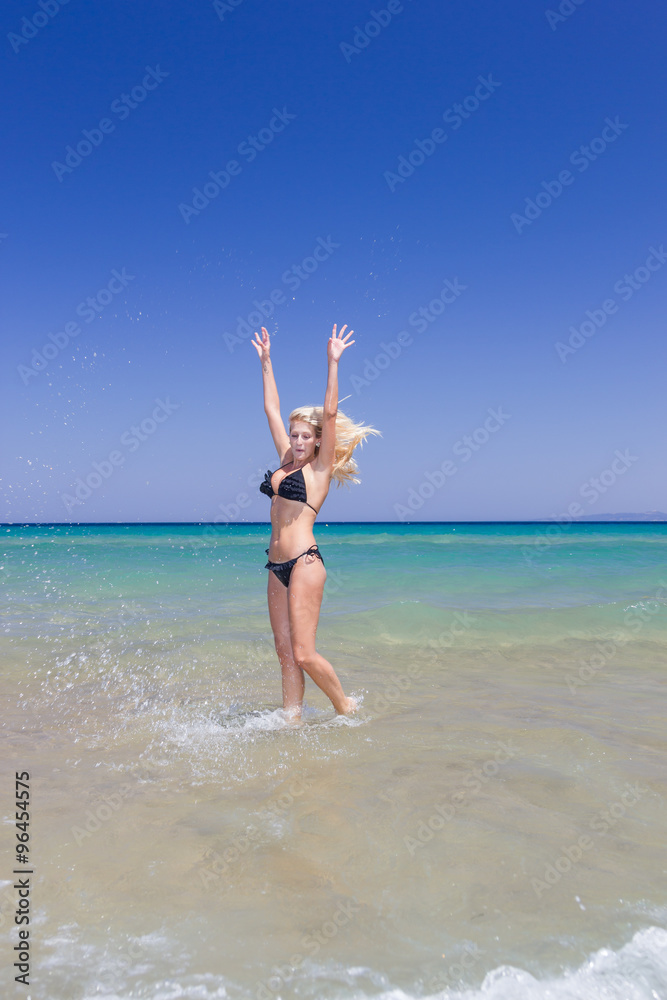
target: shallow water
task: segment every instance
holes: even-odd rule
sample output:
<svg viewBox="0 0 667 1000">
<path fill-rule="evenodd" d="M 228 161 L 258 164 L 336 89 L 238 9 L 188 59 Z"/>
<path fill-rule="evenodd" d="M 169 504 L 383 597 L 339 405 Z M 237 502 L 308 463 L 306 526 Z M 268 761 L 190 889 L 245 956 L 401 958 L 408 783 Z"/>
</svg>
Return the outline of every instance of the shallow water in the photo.
<svg viewBox="0 0 667 1000">
<path fill-rule="evenodd" d="M 219 527 L 206 536 L 199 525 L 4 527 L 1 585 L 9 598 L 0 640 L 5 787 L 18 769 L 31 773 L 32 999 L 274 997 L 334 998 L 407 997 L 627 1000 L 667 997 L 665 827 L 665 654 L 667 635 L 667 525 L 574 525 L 547 536 L 540 525 L 360 525 L 321 526 L 316 533 L 329 571 L 317 646 L 333 663 L 346 690 L 363 699 L 358 717 L 338 719 L 322 694 L 308 681 L 303 725 L 288 726 L 280 710 L 280 679 L 266 614 L 265 525 Z M 3 928 L 16 943 L 11 868 L 0 893 Z M 4 794 L 4 820 L 10 837 L 14 802 Z"/>
</svg>

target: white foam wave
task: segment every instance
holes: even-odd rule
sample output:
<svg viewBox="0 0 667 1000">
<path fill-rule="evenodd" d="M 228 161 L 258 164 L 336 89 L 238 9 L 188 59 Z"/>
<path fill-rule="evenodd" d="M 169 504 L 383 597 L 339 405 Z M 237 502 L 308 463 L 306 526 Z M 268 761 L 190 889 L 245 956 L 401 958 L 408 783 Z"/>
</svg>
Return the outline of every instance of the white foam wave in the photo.
<svg viewBox="0 0 667 1000">
<path fill-rule="evenodd" d="M 436 992 L 407 992 L 390 984 L 385 975 L 365 967 L 347 968 L 328 963 L 307 963 L 274 991 L 276 998 L 298 995 L 309 1000 L 411 1000 L 667 1000 L 667 930 L 653 926 L 636 933 L 630 942 L 618 950 L 603 948 L 593 954 L 579 967 L 554 977 L 539 978 L 524 970 L 508 965 L 501 966 L 488 973 L 478 988 L 459 989 L 447 986 Z M 83 945 L 75 926 L 69 925 L 45 942 L 52 954 L 40 963 L 42 972 L 49 971 L 52 980 L 48 1000 L 64 1000 L 72 994 L 65 985 L 64 974 L 76 967 L 88 981 L 79 994 L 84 1000 L 102 997 L 106 1000 L 219 1000 L 229 996 L 241 1000 L 255 1000 L 257 983 L 253 988 L 211 973 L 190 973 L 184 950 L 167 941 L 162 931 L 126 942 L 127 957 L 123 962 L 107 947 L 100 952 L 93 944 Z M 32 995 L 38 1000 L 47 1000 L 38 987 Z M 165 963 L 164 950 L 169 945 L 170 961 Z M 165 977 L 166 966 L 173 966 Z"/>
<path fill-rule="evenodd" d="M 510 966 L 502 966 L 487 974 L 479 989 L 461 991 L 448 989 L 432 995 L 440 1000 L 667 1000 L 667 931 L 657 927 L 651 927 L 635 934 L 632 940 L 618 951 L 604 948 L 595 953 L 577 969 L 554 978 L 538 979 L 526 971 Z M 400 990 L 383 994 L 382 1000 L 409 1000 Z"/>
</svg>

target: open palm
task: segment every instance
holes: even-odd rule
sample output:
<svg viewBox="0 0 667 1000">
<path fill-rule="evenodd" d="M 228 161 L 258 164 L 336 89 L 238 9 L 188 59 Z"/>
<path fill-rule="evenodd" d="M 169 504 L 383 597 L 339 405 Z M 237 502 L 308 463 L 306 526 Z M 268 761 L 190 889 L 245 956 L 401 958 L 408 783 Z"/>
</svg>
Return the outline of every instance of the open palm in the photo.
<svg viewBox="0 0 667 1000">
<path fill-rule="evenodd" d="M 268 358 L 270 355 L 270 338 L 266 328 L 262 327 L 262 336 L 261 339 L 259 335 L 256 331 L 254 336 L 256 339 L 250 341 L 256 349 L 260 359 Z"/>
<path fill-rule="evenodd" d="M 334 323 L 333 328 L 332 335 L 328 342 L 328 359 L 338 361 L 345 349 L 356 342 L 349 339 L 355 331 L 351 330 L 346 334 L 344 332 L 348 324 L 343 325 L 337 336 L 337 325 Z"/>
</svg>

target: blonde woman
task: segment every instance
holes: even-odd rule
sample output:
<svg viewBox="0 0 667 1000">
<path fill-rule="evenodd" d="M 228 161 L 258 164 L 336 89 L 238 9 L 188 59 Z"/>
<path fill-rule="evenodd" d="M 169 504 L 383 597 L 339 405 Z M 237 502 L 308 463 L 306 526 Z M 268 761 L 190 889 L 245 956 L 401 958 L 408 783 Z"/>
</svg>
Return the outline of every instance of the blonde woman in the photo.
<svg viewBox="0 0 667 1000">
<path fill-rule="evenodd" d="M 267 473 L 259 490 L 271 498 L 271 539 L 268 554 L 268 607 L 277 652 L 282 672 L 283 710 L 293 719 L 300 718 L 305 685 L 305 671 L 330 699 L 337 713 L 348 714 L 357 710 L 355 698 L 347 697 L 330 663 L 316 651 L 315 640 L 326 574 L 323 559 L 313 535 L 314 522 L 328 493 L 332 478 L 340 484 L 360 481 L 354 477 L 357 467 L 351 456 L 355 447 L 369 435 L 380 433 L 372 428 L 356 424 L 338 410 L 338 363 L 344 351 L 355 343 L 344 325 L 338 335 L 335 323 L 327 346 L 328 376 L 323 407 L 302 407 L 290 412 L 288 436 L 281 416 L 279 399 L 270 357 L 270 339 L 266 328 L 251 341 L 262 363 L 264 407 L 272 437 L 280 459 L 280 469 Z"/>
</svg>

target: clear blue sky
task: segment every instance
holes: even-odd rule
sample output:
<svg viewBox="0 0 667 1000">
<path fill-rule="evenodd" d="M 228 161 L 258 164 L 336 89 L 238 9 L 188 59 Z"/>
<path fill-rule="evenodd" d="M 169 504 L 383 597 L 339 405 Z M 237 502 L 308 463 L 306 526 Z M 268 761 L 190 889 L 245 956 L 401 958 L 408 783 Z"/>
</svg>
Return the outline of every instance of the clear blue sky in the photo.
<svg viewBox="0 0 667 1000">
<path fill-rule="evenodd" d="M 2 9 L 5 150 L 0 244 L 3 272 L 2 319 L 3 521 L 210 521 L 241 498 L 238 519 L 267 520 L 269 502 L 257 491 L 255 474 L 277 461 L 263 413 L 258 357 L 242 334 L 264 304 L 284 417 L 297 405 L 322 402 L 326 373 L 326 343 L 334 321 L 354 327 L 357 341 L 340 362 L 342 410 L 382 430 L 359 454 L 363 485 L 330 493 L 321 520 L 395 520 L 411 509 L 412 520 L 532 519 L 563 514 L 574 503 L 586 514 L 666 509 L 665 366 L 667 243 L 664 190 L 667 14 L 653 2 L 561 2 L 474 0 L 347 0 L 342 4 L 288 3 L 271 0 L 141 0 L 95 3 L 20 0 Z"/>
</svg>

